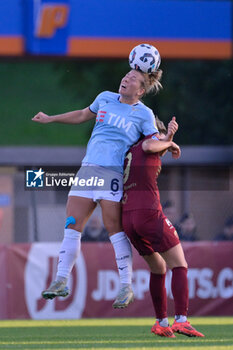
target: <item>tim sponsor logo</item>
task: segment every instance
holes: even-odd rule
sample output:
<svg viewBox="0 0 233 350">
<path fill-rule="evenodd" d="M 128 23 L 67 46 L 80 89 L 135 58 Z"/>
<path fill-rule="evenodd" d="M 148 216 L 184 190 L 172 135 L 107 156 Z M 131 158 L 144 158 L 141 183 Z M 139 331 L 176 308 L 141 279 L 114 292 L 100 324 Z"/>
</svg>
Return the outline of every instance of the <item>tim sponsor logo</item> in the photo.
<svg viewBox="0 0 233 350">
<path fill-rule="evenodd" d="M 116 127 L 125 129 L 125 130 L 127 133 L 130 129 L 133 123 L 132 121 L 126 122 L 126 120 L 125 118 L 113 113 L 109 113 L 110 117 L 108 121 L 108 124 L 113 124 L 113 126 L 117 126 Z"/>
<path fill-rule="evenodd" d="M 106 123 L 110 125 L 112 125 L 118 128 L 122 128 L 123 129 L 127 132 L 129 131 L 133 123 L 134 122 L 130 121 L 126 122 L 126 118 L 116 114 L 110 112 L 110 113 L 100 110 L 102 111 L 99 111 L 96 118 L 96 122 L 98 122 L 103 123 L 105 120 L 106 118 Z"/>
</svg>

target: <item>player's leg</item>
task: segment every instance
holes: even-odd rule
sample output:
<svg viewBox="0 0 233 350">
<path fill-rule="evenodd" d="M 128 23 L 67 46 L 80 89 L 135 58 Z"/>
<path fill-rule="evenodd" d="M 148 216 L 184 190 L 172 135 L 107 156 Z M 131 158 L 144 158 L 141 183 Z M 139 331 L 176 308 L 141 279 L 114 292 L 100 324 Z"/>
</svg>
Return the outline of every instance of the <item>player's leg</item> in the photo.
<svg viewBox="0 0 233 350">
<path fill-rule="evenodd" d="M 88 219 L 96 207 L 96 203 L 90 198 L 81 197 L 75 196 L 69 196 L 67 203 L 67 208 L 66 212 L 67 216 L 65 228 L 64 233 L 64 237 L 61 248 L 59 258 L 57 274 L 57 279 L 64 278 L 67 280 L 80 251 L 81 245 L 80 243 L 81 239 L 81 234 Z"/>
<path fill-rule="evenodd" d="M 132 277 L 132 249 L 129 240 L 124 232 L 122 228 L 121 219 L 121 204 L 122 203 L 108 200 L 101 200 L 100 205 L 102 210 L 102 214 L 103 220 L 105 227 L 109 233 L 109 237 L 114 249 L 116 261 L 119 273 L 121 286 L 119 293 L 116 299 L 113 304 L 113 308 L 123 308 L 128 306 L 133 300 L 133 292 L 131 287 Z"/>
<path fill-rule="evenodd" d="M 175 309 L 175 320 L 172 329 L 175 332 L 183 334 L 192 337 L 203 337 L 204 335 L 196 330 L 191 326 L 187 320 L 188 303 L 189 299 L 188 292 L 188 284 L 187 273 L 188 269 L 187 264 L 181 244 L 180 243 L 163 253 L 160 253 L 166 262 L 168 266 L 172 271 L 172 284 L 171 286 L 174 299 Z"/>
<path fill-rule="evenodd" d="M 163 258 L 157 253 L 150 254 L 152 255 L 143 256 L 149 267 L 151 272 L 150 275 L 150 292 L 155 312 L 156 317 L 156 321 L 152 328 L 151 327 L 151 332 L 157 335 L 172 338 L 176 338 L 168 322 L 167 313 L 167 299 L 165 283 L 166 269 L 166 264 Z"/>
<path fill-rule="evenodd" d="M 92 213 L 96 206 L 96 203 L 90 198 L 81 197 L 75 196 L 69 196 L 67 204 L 67 216 L 64 233 L 64 237 L 61 246 L 59 254 L 59 260 L 57 269 L 57 273 L 55 281 L 51 284 L 49 288 L 42 292 L 42 296 L 47 299 L 52 299 L 57 296 L 61 296 L 66 297 L 69 293 L 68 289 L 66 286 L 69 275 L 79 254 L 81 246 L 81 233 L 84 227 L 87 220 Z"/>
</svg>

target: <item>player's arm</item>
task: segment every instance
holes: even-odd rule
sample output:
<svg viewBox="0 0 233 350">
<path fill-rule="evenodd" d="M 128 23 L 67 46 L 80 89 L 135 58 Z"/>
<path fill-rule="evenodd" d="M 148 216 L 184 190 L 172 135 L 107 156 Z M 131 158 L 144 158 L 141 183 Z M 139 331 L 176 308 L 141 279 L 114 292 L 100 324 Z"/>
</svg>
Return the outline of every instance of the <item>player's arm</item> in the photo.
<svg viewBox="0 0 233 350">
<path fill-rule="evenodd" d="M 31 121 L 42 123 L 52 123 L 57 122 L 55 123 L 75 124 L 79 124 L 95 118 L 96 114 L 91 111 L 89 107 L 86 108 L 81 110 L 77 110 L 69 112 L 62 114 L 50 116 L 42 112 L 40 112 L 33 117 Z"/>
<path fill-rule="evenodd" d="M 167 134 L 166 135 L 163 139 L 165 141 L 172 141 L 175 133 L 177 132 L 178 128 L 178 123 L 176 122 L 176 118 L 177 117 L 173 116 L 172 120 L 169 122 L 167 130 Z"/>
<path fill-rule="evenodd" d="M 145 153 L 160 153 L 164 151 L 168 150 L 172 153 L 172 157 L 176 159 L 177 159 L 180 157 L 181 153 L 180 148 L 177 144 L 172 141 L 167 141 L 161 140 L 163 141 L 152 139 L 148 139 L 142 142 L 142 148 Z"/>
</svg>

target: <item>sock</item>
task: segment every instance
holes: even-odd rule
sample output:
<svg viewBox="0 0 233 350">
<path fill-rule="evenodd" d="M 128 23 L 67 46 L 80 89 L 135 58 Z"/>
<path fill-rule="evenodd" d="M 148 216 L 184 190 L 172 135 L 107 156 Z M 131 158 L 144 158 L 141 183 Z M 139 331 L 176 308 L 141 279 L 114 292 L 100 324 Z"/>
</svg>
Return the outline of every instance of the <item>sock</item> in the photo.
<svg viewBox="0 0 233 350">
<path fill-rule="evenodd" d="M 165 278 L 166 274 L 157 274 L 151 273 L 150 276 L 150 291 L 156 316 L 157 320 L 167 318 L 167 299 L 165 283 Z"/>
<path fill-rule="evenodd" d="M 187 320 L 187 316 L 183 315 L 175 315 L 175 318 L 176 322 L 180 322 L 180 323 L 188 321 Z"/>
<path fill-rule="evenodd" d="M 163 327 L 168 327 L 169 325 L 168 318 L 166 317 L 167 318 L 157 319 L 157 321 L 158 321 L 160 326 Z"/>
<path fill-rule="evenodd" d="M 171 285 L 172 293 L 174 298 L 175 310 L 175 315 L 180 315 L 187 316 L 188 306 L 188 300 L 189 296 L 188 295 L 188 285 L 187 272 L 187 268 L 183 267 L 176 267 L 172 269 L 172 278 Z"/>
<path fill-rule="evenodd" d="M 121 284 L 127 284 L 131 285 L 132 281 L 132 250 L 131 245 L 129 240 L 124 232 L 119 232 L 109 237 L 114 249 L 116 261 L 119 273 L 120 280 Z"/>
<path fill-rule="evenodd" d="M 67 281 L 67 280 L 72 269 L 74 265 L 80 251 L 81 245 L 81 233 L 75 230 L 68 228 L 64 230 L 64 237 L 60 250 L 59 255 L 59 259 L 57 271 L 56 280 L 60 280 Z"/>
<path fill-rule="evenodd" d="M 65 283 L 66 285 L 68 281 L 68 278 L 66 277 L 58 276 L 57 274 L 56 279 L 56 281 L 60 281 Z"/>
</svg>

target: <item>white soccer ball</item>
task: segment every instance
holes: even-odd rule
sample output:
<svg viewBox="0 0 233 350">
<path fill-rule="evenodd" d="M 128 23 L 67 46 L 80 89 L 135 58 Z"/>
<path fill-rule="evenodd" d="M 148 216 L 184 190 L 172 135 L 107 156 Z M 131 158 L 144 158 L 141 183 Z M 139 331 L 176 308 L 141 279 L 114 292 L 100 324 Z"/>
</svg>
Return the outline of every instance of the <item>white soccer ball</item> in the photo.
<svg viewBox="0 0 233 350">
<path fill-rule="evenodd" d="M 161 60 L 159 52 L 155 47 L 149 44 L 140 44 L 132 49 L 129 55 L 129 64 L 132 69 L 135 69 L 141 71 L 145 73 L 150 73 L 154 72 L 158 69 L 161 62 Z"/>
</svg>

